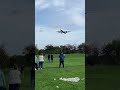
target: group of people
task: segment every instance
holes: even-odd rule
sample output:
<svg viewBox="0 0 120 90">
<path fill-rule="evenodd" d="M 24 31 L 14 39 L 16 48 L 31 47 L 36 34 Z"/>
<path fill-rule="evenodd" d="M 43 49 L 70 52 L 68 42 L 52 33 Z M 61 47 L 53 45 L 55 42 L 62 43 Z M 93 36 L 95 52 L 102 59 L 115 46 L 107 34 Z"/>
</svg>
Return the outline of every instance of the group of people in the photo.
<svg viewBox="0 0 120 90">
<path fill-rule="evenodd" d="M 35 70 L 39 70 L 38 69 L 42 70 L 44 61 L 44 56 L 45 55 L 41 54 L 37 57 L 35 54 Z M 39 61 L 38 59 L 39 57 Z"/>
<path fill-rule="evenodd" d="M 48 54 L 48 60 L 49 64 L 51 62 L 53 62 L 53 55 L 51 54 L 52 55 Z"/>
<path fill-rule="evenodd" d="M 42 70 L 43 69 L 44 57 L 46 55 L 41 54 L 37 56 L 35 54 L 35 70 L 39 70 L 38 69 Z M 62 65 L 64 69 L 64 62 L 65 54 L 64 54 L 61 52 L 59 56 L 59 69 L 61 66 Z M 48 54 L 48 62 L 52 61 L 53 63 L 53 55 Z"/>
<path fill-rule="evenodd" d="M 3 71 L 0 67 L 0 90 L 7 90 L 7 86 L 9 86 L 9 90 L 20 90 L 22 79 L 21 81 L 22 77 L 23 75 L 24 77 L 24 65 L 21 65 L 19 68 L 17 64 L 10 64 L 9 69 L 9 74 L 6 73 L 7 75 L 4 75 Z M 32 85 L 35 79 L 35 75 L 34 77 L 35 71 L 34 73 L 34 68 L 33 66 L 30 70 L 31 74 L 31 83 Z M 9 85 L 6 84 L 6 79 L 5 78 L 6 76 L 10 79 L 8 79 L 9 81 Z"/>
</svg>

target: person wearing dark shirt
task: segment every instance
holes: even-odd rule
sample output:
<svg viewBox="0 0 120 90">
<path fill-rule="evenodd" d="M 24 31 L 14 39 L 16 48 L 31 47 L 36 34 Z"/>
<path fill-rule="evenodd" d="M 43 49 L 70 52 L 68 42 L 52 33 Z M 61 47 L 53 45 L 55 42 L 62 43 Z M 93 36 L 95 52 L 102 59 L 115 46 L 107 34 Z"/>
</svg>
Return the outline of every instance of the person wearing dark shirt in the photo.
<svg viewBox="0 0 120 90">
<path fill-rule="evenodd" d="M 53 62 L 53 55 L 51 53 L 51 62 Z"/>
<path fill-rule="evenodd" d="M 24 65 L 21 65 L 20 70 L 22 76 L 24 79 Z"/>
<path fill-rule="evenodd" d="M 24 69 L 24 65 L 21 65 L 21 75 L 23 73 Z"/>
<path fill-rule="evenodd" d="M 60 53 L 59 58 L 60 58 L 59 69 L 61 65 L 61 63 L 64 69 L 64 59 L 65 57 L 63 53 Z"/>
<path fill-rule="evenodd" d="M 34 86 L 35 84 L 35 73 L 34 66 L 32 66 L 32 68 L 30 72 L 31 74 L 31 86 Z"/>
<path fill-rule="evenodd" d="M 48 54 L 48 61 L 50 64 L 50 54 Z"/>
</svg>

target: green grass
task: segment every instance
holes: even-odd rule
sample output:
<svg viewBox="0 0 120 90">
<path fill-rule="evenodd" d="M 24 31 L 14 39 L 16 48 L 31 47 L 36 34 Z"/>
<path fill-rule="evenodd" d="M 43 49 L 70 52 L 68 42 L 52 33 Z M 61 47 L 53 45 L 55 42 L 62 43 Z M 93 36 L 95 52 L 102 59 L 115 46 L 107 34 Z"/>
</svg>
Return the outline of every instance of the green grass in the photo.
<svg viewBox="0 0 120 90">
<path fill-rule="evenodd" d="M 119 79 L 120 75 L 120 71 L 119 73 L 120 69 L 120 66 L 110 65 L 102 65 L 100 66 L 95 66 L 89 67 L 91 66 L 86 67 L 86 90 L 88 89 L 91 90 L 120 90 L 120 84 L 119 86 L 120 77 Z"/>
<path fill-rule="evenodd" d="M 44 66 L 43 70 L 37 70 L 35 73 L 36 77 L 35 78 L 35 90 L 85 90 L 85 80 L 77 82 L 70 82 L 60 81 L 59 79 L 60 77 L 67 78 L 77 77 L 81 78 L 85 78 L 85 58 L 84 54 L 66 54 L 65 59 L 65 66 L 64 70 L 61 66 L 61 68 L 58 68 L 59 64 L 59 55 L 54 55 L 54 62 L 52 63 L 48 63 L 47 56 L 47 54 L 45 58 Z M 59 86 L 59 88 L 56 88 L 56 86 Z M 53 79 L 56 78 L 56 80 Z"/>
</svg>

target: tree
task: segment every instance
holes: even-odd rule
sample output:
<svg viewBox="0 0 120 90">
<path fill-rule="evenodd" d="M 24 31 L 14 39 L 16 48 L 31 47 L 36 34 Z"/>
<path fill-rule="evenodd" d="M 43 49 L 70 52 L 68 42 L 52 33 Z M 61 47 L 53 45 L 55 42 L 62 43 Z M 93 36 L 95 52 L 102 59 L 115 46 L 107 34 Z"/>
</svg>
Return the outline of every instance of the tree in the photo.
<svg viewBox="0 0 120 90">
<path fill-rule="evenodd" d="M 23 49 L 23 53 L 25 57 L 27 62 L 26 63 L 30 62 L 29 63 L 29 65 L 33 65 L 35 58 L 35 48 L 34 44 L 32 45 L 30 45 L 26 47 Z"/>
<path fill-rule="evenodd" d="M 84 53 L 85 51 L 85 43 L 81 43 L 83 44 L 78 45 L 78 49 L 80 53 Z"/>
<path fill-rule="evenodd" d="M 92 49 L 89 45 L 85 45 L 84 51 L 86 55 L 90 55 L 92 50 Z"/>
<path fill-rule="evenodd" d="M 102 53 L 108 57 L 110 57 L 112 60 L 112 64 L 120 64 L 120 40 L 113 40 L 112 42 L 105 45 L 104 46 L 102 49 Z M 110 60 L 109 58 L 109 60 L 108 63 Z"/>
<path fill-rule="evenodd" d="M 39 54 L 39 48 L 38 50 L 37 46 L 35 46 L 35 53 L 36 55 Z"/>
<path fill-rule="evenodd" d="M 1 45 L 0 48 L 0 65 L 3 67 L 8 67 L 6 66 L 10 63 L 8 62 L 9 58 L 8 53 L 6 51 L 4 45 Z"/>
<path fill-rule="evenodd" d="M 48 45 L 45 47 L 45 51 L 47 54 L 51 54 L 49 53 L 53 54 L 54 52 L 54 46 L 52 45 Z"/>
<path fill-rule="evenodd" d="M 113 50 L 112 45 L 113 44 L 109 43 L 108 44 L 103 46 L 102 53 L 106 55 L 111 55 L 111 54 Z"/>
<path fill-rule="evenodd" d="M 77 50 L 78 46 L 74 44 L 75 45 L 67 44 L 65 45 L 58 46 L 48 45 L 44 47 L 46 48 L 39 51 L 42 52 L 43 52 L 47 54 L 57 54 L 61 52 L 63 52 L 67 54 L 74 53 L 78 53 L 78 48 Z M 82 50 L 82 52 L 83 52 L 83 51 Z"/>
<path fill-rule="evenodd" d="M 54 53 L 57 54 L 59 53 L 61 49 L 60 48 L 59 46 L 54 46 Z"/>
</svg>

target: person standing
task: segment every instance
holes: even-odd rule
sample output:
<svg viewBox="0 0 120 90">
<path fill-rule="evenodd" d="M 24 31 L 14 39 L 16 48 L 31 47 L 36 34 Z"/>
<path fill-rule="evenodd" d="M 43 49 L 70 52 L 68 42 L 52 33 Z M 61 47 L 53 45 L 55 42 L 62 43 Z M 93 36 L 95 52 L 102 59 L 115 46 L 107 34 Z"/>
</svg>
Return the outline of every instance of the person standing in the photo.
<svg viewBox="0 0 120 90">
<path fill-rule="evenodd" d="M 38 62 L 36 54 L 35 57 L 35 70 L 38 70 Z"/>
<path fill-rule="evenodd" d="M 24 68 L 25 68 L 23 64 L 20 66 L 21 77 L 22 76 L 24 79 Z"/>
<path fill-rule="evenodd" d="M 40 54 L 39 58 L 39 62 L 40 70 L 42 70 L 44 61 L 44 57 L 43 54 Z"/>
<path fill-rule="evenodd" d="M 50 54 L 48 54 L 48 61 L 50 64 Z"/>
<path fill-rule="evenodd" d="M 60 53 L 59 58 L 60 58 L 59 69 L 61 67 L 61 63 L 64 69 L 64 59 L 65 57 L 63 53 Z"/>
<path fill-rule="evenodd" d="M 51 62 L 53 62 L 53 54 L 51 54 Z"/>
<path fill-rule="evenodd" d="M 35 72 L 34 67 L 33 65 L 30 71 L 31 75 L 31 86 L 35 86 Z"/>
<path fill-rule="evenodd" d="M 5 79 L 4 74 L 0 68 L 0 90 L 6 90 L 6 83 Z"/>
<path fill-rule="evenodd" d="M 19 70 L 18 69 L 17 65 L 15 64 L 10 68 L 9 77 L 9 90 L 20 90 L 21 79 L 20 76 L 21 74 Z"/>
</svg>

